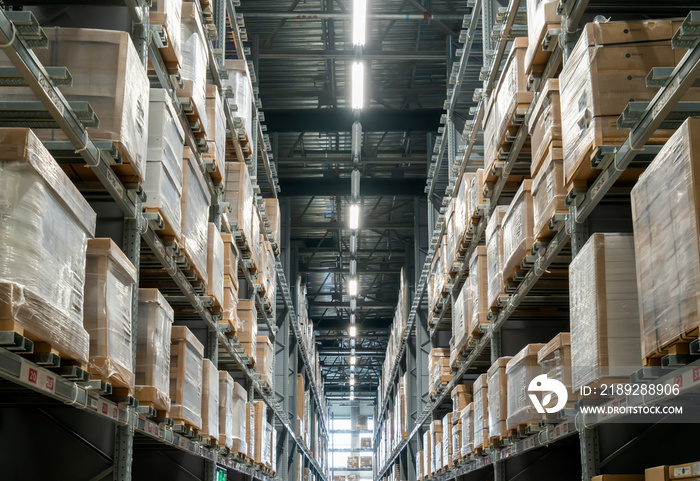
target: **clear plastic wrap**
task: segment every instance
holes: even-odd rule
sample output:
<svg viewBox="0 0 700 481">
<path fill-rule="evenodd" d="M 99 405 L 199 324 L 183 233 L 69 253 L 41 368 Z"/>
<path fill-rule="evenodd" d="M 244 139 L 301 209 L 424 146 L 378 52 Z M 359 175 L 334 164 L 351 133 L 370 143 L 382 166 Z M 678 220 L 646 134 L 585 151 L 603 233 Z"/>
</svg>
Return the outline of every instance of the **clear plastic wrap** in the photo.
<svg viewBox="0 0 700 481">
<path fill-rule="evenodd" d="M 62 355 L 87 365 L 89 353 L 89 337 L 83 325 L 83 297 L 85 278 L 85 255 L 88 239 L 94 235 L 96 218 L 95 213 L 34 134 L 28 129 L 0 129 L 0 250 L 0 330 L 23 332 L 25 337 L 48 343 Z"/>
<path fill-rule="evenodd" d="M 528 47 L 525 56 L 526 73 L 535 72 L 541 72 L 546 64 L 551 52 L 543 50 L 543 44 L 544 38 L 550 28 L 555 29 L 561 28 L 561 17 L 557 14 L 558 0 L 527 0 L 527 13 Z"/>
<path fill-rule="evenodd" d="M 246 414 L 245 418 L 246 426 L 246 434 L 247 456 L 254 460 L 255 450 L 255 439 L 256 435 L 255 414 L 255 403 L 251 402 L 246 402 Z"/>
<path fill-rule="evenodd" d="M 529 344 L 515 355 L 507 364 L 505 371 L 507 378 L 507 429 L 516 429 L 521 424 L 537 424 L 542 417 L 536 410 L 529 398 L 525 388 L 534 378 L 542 373 L 541 367 L 538 363 L 538 353 L 546 344 Z"/>
<path fill-rule="evenodd" d="M 222 238 L 215 223 L 208 223 L 207 248 L 207 287 L 205 292 L 207 296 L 212 296 L 217 304 L 223 307 L 224 303 L 224 274 L 223 270 L 224 264 L 224 246 Z"/>
<path fill-rule="evenodd" d="M 266 382 L 269 387 L 274 389 L 274 354 L 273 345 L 268 336 L 257 336 L 256 341 L 256 359 L 255 370 L 261 377 L 261 381 Z"/>
<path fill-rule="evenodd" d="M 236 336 L 247 354 L 251 359 L 255 359 L 256 353 L 257 329 L 257 313 L 254 301 L 247 299 L 238 299 L 237 311 L 239 320 L 238 330 L 237 328 Z"/>
<path fill-rule="evenodd" d="M 252 222 L 254 198 L 253 188 L 248 171 L 247 164 L 236 162 L 226 162 L 226 180 L 225 189 L 223 197 L 225 202 L 229 203 L 231 211 L 230 220 L 237 223 L 239 228 L 248 242 L 254 239 L 252 231 Z"/>
<path fill-rule="evenodd" d="M 472 386 L 470 385 L 459 384 L 452 389 L 451 396 L 453 403 L 453 411 L 457 412 L 461 412 L 472 400 Z"/>
<path fill-rule="evenodd" d="M 171 235 L 179 239 L 182 234 L 182 214 L 181 207 L 182 193 L 181 189 L 167 171 L 163 162 L 146 162 L 146 179 L 143 186 L 143 189 L 147 196 L 146 201 L 142 204 L 145 210 L 157 209 L 164 221 L 164 234 Z"/>
<path fill-rule="evenodd" d="M 542 373 L 547 375 L 548 379 L 555 379 L 562 383 L 566 387 L 569 394 L 569 402 L 568 406 L 572 406 L 576 398 L 576 394 L 572 388 L 572 377 L 571 370 L 572 366 L 571 359 L 571 351 L 570 334 L 566 332 L 557 335 L 538 352 L 538 362 L 542 369 Z"/>
<path fill-rule="evenodd" d="M 423 433 L 423 454 L 424 476 L 427 476 L 432 473 L 432 446 L 430 432 L 431 431 L 427 430 Z"/>
<path fill-rule="evenodd" d="M 475 381 L 473 385 L 474 396 L 473 405 L 473 440 L 474 448 L 479 447 L 487 447 L 489 443 L 488 394 L 488 389 L 487 374 L 481 374 Z"/>
<path fill-rule="evenodd" d="M 478 207 L 486 204 L 486 200 L 484 197 L 484 169 L 477 169 L 476 173 L 469 176 L 469 182 L 467 215 L 469 219 L 473 219 L 477 214 Z"/>
<path fill-rule="evenodd" d="M 248 424 L 247 418 L 248 414 L 247 399 L 247 392 L 238 382 L 234 382 L 232 394 L 233 415 L 232 430 L 232 441 L 233 445 L 232 452 L 236 452 L 242 454 L 249 455 L 248 446 L 247 428 Z"/>
<path fill-rule="evenodd" d="M 640 363 L 640 329 L 633 235 L 629 234 L 605 234 L 597 233 L 592 235 L 571 263 L 569 268 L 572 377 L 574 390 L 607 378 L 624 378 L 628 380 L 631 373 Z"/>
<path fill-rule="evenodd" d="M 496 135 L 497 123 L 497 110 L 495 107 L 495 101 L 489 102 L 483 124 L 484 134 L 483 132 L 484 146 L 484 172 L 490 175 L 493 164 L 496 159 L 498 143 Z"/>
<path fill-rule="evenodd" d="M 445 266 L 449 269 L 453 265 L 458 246 L 457 244 L 461 239 L 457 238 L 455 226 L 455 199 L 452 198 L 447 207 L 445 214 L 445 232 L 442 241 L 445 246 L 444 250 L 446 254 L 445 259 Z"/>
<path fill-rule="evenodd" d="M 544 160 L 548 155 L 550 147 L 556 151 L 555 158 L 561 158 L 561 143 L 562 133 L 561 108 L 558 79 L 550 79 L 545 82 L 536 103 L 530 120 L 529 129 L 531 140 L 531 162 L 530 173 L 533 178 L 537 175 Z"/>
<path fill-rule="evenodd" d="M 185 147 L 183 156 L 184 162 L 183 188 L 181 202 L 182 219 L 181 226 L 181 246 L 193 267 L 201 278 L 203 283 L 207 285 L 208 281 L 206 268 L 207 264 L 208 220 L 209 219 L 210 193 L 201 171 L 189 149 Z"/>
<path fill-rule="evenodd" d="M 698 325 L 698 295 L 700 279 L 700 247 L 698 241 L 698 171 L 700 124 L 699 119 L 691 118 L 686 121 L 664 146 L 633 189 L 631 193 L 638 291 L 640 300 L 642 339 L 642 355 L 646 357 L 657 357 L 669 342 L 683 335 Z"/>
<path fill-rule="evenodd" d="M 553 236 L 554 232 L 549 230 L 549 222 L 556 213 L 568 213 L 566 202 L 567 191 L 564 184 L 563 165 L 563 159 L 559 157 L 554 157 L 553 152 L 549 152 L 543 162 L 542 167 L 532 182 L 533 215 L 534 219 L 533 234 L 536 239 L 545 239 Z"/>
<path fill-rule="evenodd" d="M 460 411 L 454 411 L 452 417 L 453 421 L 452 432 L 451 448 L 452 456 L 452 461 L 455 462 L 462 457 L 461 451 L 462 443 L 462 437 L 461 433 L 462 429 L 462 422 L 460 418 Z"/>
<path fill-rule="evenodd" d="M 442 422 L 443 429 L 442 438 L 442 462 L 441 467 L 445 467 L 452 466 L 452 413 L 450 412 L 443 417 Z"/>
<path fill-rule="evenodd" d="M 479 338 L 481 334 L 480 327 L 488 324 L 489 307 L 486 302 L 488 293 L 488 274 L 487 251 L 486 246 L 478 246 L 474 251 L 469 262 L 469 307 L 470 319 L 468 331 L 472 335 Z"/>
<path fill-rule="evenodd" d="M 276 428 L 271 425 L 270 426 L 270 464 L 273 471 L 277 470 L 277 432 Z"/>
<path fill-rule="evenodd" d="M 271 443 L 272 427 L 269 422 L 263 421 L 263 428 L 264 434 L 261 441 L 262 446 L 262 450 L 261 459 L 262 463 L 266 465 L 271 465 Z"/>
<path fill-rule="evenodd" d="M 250 138 L 252 131 L 253 107 L 254 97 L 253 99 L 252 84 L 250 83 L 247 63 L 243 60 L 226 60 L 225 65 L 228 72 L 228 78 L 222 81 L 223 85 L 231 90 L 233 97 L 232 101 L 229 103 L 235 112 L 234 117 Z"/>
<path fill-rule="evenodd" d="M 170 411 L 170 365 L 171 331 L 174 313 L 172 308 L 157 289 L 139 289 L 138 296 L 138 312 L 135 387 L 135 397 L 143 404 L 152 404 L 157 410 Z"/>
<path fill-rule="evenodd" d="M 452 200 L 454 203 L 454 231 L 457 242 L 460 242 L 464 236 L 468 226 L 468 202 L 469 180 L 473 174 L 465 173 L 456 196 Z"/>
<path fill-rule="evenodd" d="M 434 311 L 437 302 L 440 297 L 445 278 L 444 274 L 442 245 L 439 245 L 435 252 L 431 268 L 430 283 L 428 292 L 429 296 L 429 311 Z"/>
<path fill-rule="evenodd" d="M 218 182 L 220 176 L 222 182 L 225 182 L 226 127 L 226 119 L 223 104 L 218 89 L 215 85 L 206 85 L 206 96 L 207 124 L 208 124 L 206 137 L 208 148 L 208 152 L 204 154 L 204 158 L 210 158 L 214 159 L 216 172 L 211 175 Z"/>
<path fill-rule="evenodd" d="M 216 366 L 208 359 L 204 359 L 202 365 L 202 395 L 201 408 L 202 428 L 199 433 L 205 438 L 218 438 L 219 434 L 219 372 Z"/>
<path fill-rule="evenodd" d="M 84 326 L 90 338 L 90 346 L 89 371 L 91 375 L 110 383 L 115 388 L 127 388 L 129 393 L 133 392 L 134 383 L 132 339 L 132 293 L 137 280 L 136 268 L 110 238 L 88 239 L 86 262 L 86 270 L 84 300 Z"/>
<path fill-rule="evenodd" d="M 147 162 L 161 162 L 175 185 L 179 193 L 182 189 L 183 165 L 183 154 L 184 132 L 167 90 L 163 89 L 150 89 L 149 104 Z M 146 175 L 147 183 L 150 177 Z"/>
<path fill-rule="evenodd" d="M 251 217 L 251 238 L 250 245 L 251 257 L 259 270 L 261 265 L 261 251 L 260 238 L 261 224 L 257 209 L 257 208 L 253 202 L 253 207 Z"/>
<path fill-rule="evenodd" d="M 474 410 L 474 403 L 470 402 L 460 413 L 461 427 L 461 454 L 463 457 L 468 456 L 474 451 L 474 423 L 473 425 L 474 417 L 473 418 Z"/>
<path fill-rule="evenodd" d="M 202 385 L 203 377 L 202 368 L 204 347 L 187 327 L 181 326 L 173 326 L 171 331 L 170 370 L 170 394 L 171 400 L 170 417 L 190 424 L 197 429 L 202 429 L 202 418 L 201 414 L 202 400 Z"/>
<path fill-rule="evenodd" d="M 562 138 L 565 178 L 567 185 L 576 180 L 590 180 L 598 177 L 599 171 L 591 168 L 590 156 L 599 145 L 618 145 L 624 141 L 629 133 L 629 129 L 617 129 L 617 120 L 630 101 L 649 101 L 658 93 L 658 88 L 646 87 L 646 78 L 652 67 L 674 67 L 682 53 L 672 50 L 670 41 L 674 32 L 674 22 L 670 20 L 645 20 L 624 22 L 590 23 L 583 28 L 582 33 L 560 75 L 560 84 L 562 115 Z M 674 130 L 657 130 L 646 144 L 663 144 Z M 620 180 L 634 180 L 640 174 L 640 169 L 627 169 Z M 699 89 L 690 89 L 682 100 L 698 100 Z"/>
<path fill-rule="evenodd" d="M 190 98 L 195 112 L 199 120 L 202 131 L 206 133 L 208 128 L 208 121 L 206 113 L 206 81 L 208 65 L 208 59 L 206 47 L 206 38 L 197 6 L 194 2 L 182 2 L 181 41 L 181 56 L 182 60 L 180 73 L 183 83 L 183 88 L 177 91 L 177 97 Z"/>
<path fill-rule="evenodd" d="M 67 67 L 73 79 L 72 86 L 60 86 L 61 92 L 68 102 L 83 101 L 88 102 L 99 120 L 99 128 L 87 128 L 91 140 L 113 141 L 121 152 L 124 164 L 112 167 L 117 173 L 129 176 L 135 175 L 140 182 L 144 180 L 147 151 L 149 89 L 150 85 L 146 72 L 127 32 L 91 29 L 61 28 L 43 28 L 49 40 L 49 49 L 34 49 L 35 54 L 44 67 L 55 66 Z M 41 140 L 66 140 L 65 134 L 59 129 L 41 131 Z M 27 88 L 22 88 L 29 100 L 35 100 L 34 94 Z M 8 91 L 13 100 L 22 100 Z"/>
<path fill-rule="evenodd" d="M 441 377 L 443 373 L 449 378 L 449 364 L 450 348 L 432 348 L 429 355 L 429 384 L 432 390 L 441 383 Z"/>
<path fill-rule="evenodd" d="M 488 401 L 487 405 L 488 413 L 488 436 L 491 438 L 505 436 L 507 435 L 506 422 L 508 410 L 508 397 L 509 399 L 506 371 L 506 367 L 512 357 L 508 356 L 498 358 L 487 371 L 487 383 L 488 387 L 487 396 Z"/>
<path fill-rule="evenodd" d="M 272 232 L 272 236 L 278 246 L 280 246 L 281 224 L 281 217 L 279 203 L 278 199 L 274 198 L 267 198 L 264 199 L 266 215 L 270 224 L 270 229 Z"/>
<path fill-rule="evenodd" d="M 219 418 L 218 445 L 233 450 L 233 435 L 234 415 L 235 415 L 233 398 L 234 382 L 230 374 L 226 371 L 218 371 L 219 407 L 218 405 Z"/>
<path fill-rule="evenodd" d="M 237 250 L 234 244 L 234 240 L 232 234 L 225 233 L 221 233 L 221 237 L 224 243 L 224 276 L 228 277 L 233 284 L 236 290 L 238 289 L 238 267 Z"/>
<path fill-rule="evenodd" d="M 238 297 L 238 293 L 230 278 L 226 276 L 224 279 L 224 296 L 222 322 L 228 324 L 230 329 L 229 336 L 237 335 L 237 333 L 240 328 L 240 324 L 237 313 Z"/>
<path fill-rule="evenodd" d="M 181 48 L 181 28 L 182 0 L 152 0 L 149 10 L 149 23 L 152 25 L 163 25 L 167 34 L 168 44 L 168 50 L 172 52 L 172 57 L 169 57 L 170 52 L 167 54 L 161 52 L 164 57 L 164 62 L 176 62 L 180 64 L 182 55 Z"/>
<path fill-rule="evenodd" d="M 442 420 L 433 420 L 430 425 L 430 429 L 431 445 L 433 449 L 431 460 L 432 464 L 431 469 L 433 473 L 437 472 L 442 466 Z"/>
<path fill-rule="evenodd" d="M 503 275 L 503 234 L 502 227 L 503 219 L 509 206 L 497 206 L 488 221 L 486 231 L 487 261 L 488 293 L 488 307 L 495 307 L 499 296 L 503 293 L 504 286 Z"/>
<path fill-rule="evenodd" d="M 503 241 L 503 279 L 506 283 L 510 281 L 516 270 L 520 269 L 521 262 L 530 251 L 534 243 L 534 230 L 533 225 L 534 221 L 533 202 L 531 191 L 532 183 L 531 179 L 525 179 L 516 193 L 503 219 L 502 227 Z"/>
</svg>

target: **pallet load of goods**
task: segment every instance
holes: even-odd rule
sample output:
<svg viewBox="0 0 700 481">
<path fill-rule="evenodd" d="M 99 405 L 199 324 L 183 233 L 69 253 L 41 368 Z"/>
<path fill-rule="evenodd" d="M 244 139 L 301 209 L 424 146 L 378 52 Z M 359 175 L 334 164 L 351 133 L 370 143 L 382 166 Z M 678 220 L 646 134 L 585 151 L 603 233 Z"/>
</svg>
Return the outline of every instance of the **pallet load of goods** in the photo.
<svg viewBox="0 0 700 481">
<path fill-rule="evenodd" d="M 252 461 L 273 474 L 276 435 L 259 403 L 253 422 L 246 423 L 248 393 L 230 374 L 205 357 L 202 330 L 183 326 L 190 315 L 178 299 L 183 295 L 144 242 L 138 271 L 122 250 L 122 236 L 96 237 L 96 232 L 114 232 L 115 223 L 102 213 L 100 203 L 88 203 L 75 185 L 89 185 L 98 179 L 78 155 L 58 162 L 51 153 L 60 152 L 68 137 L 58 128 L 1 128 L 0 202 L 5 206 L 0 231 L 0 329 L 35 342 L 31 360 L 55 366 L 60 374 L 86 382 L 113 400 L 132 399 L 148 409 L 149 418 L 175 425 L 176 431 Z M 207 306 L 223 326 L 227 339 L 240 342 L 265 387 L 274 390 L 274 351 L 268 336 L 257 336 L 256 300 L 246 298 L 245 292 L 259 292 L 264 316 L 275 319 L 277 271 L 274 246 L 280 245 L 280 214 L 277 199 L 260 200 L 268 217 L 264 225 L 247 166 L 229 147 L 251 134 L 253 95 L 245 69 L 233 64 L 224 90 L 207 83 L 208 47 L 198 2 L 154 2 L 149 19 L 166 41 L 160 50 L 168 69 L 183 79 L 178 92 L 150 87 L 148 75 L 127 32 L 76 28 L 45 28 L 49 48 L 33 51 L 44 67 L 67 67 L 74 82 L 58 87 L 70 105 L 88 104 L 99 120 L 86 127 L 90 138 L 118 159 L 111 167 L 123 185 L 138 187 L 144 192 L 142 207 L 146 220 L 199 296 L 208 298 Z M 211 192 L 221 186 L 231 211 L 210 223 Z M 3 87 L 0 96 L 3 100 L 36 101 L 28 86 Z M 226 112 L 235 93 L 237 102 L 235 139 L 227 139 Z M 258 287 L 238 279 L 248 272 Z M 193 136 L 198 153 L 184 145 Z M 11 65 L 4 54 L 0 54 L 0 66 Z"/>
</svg>

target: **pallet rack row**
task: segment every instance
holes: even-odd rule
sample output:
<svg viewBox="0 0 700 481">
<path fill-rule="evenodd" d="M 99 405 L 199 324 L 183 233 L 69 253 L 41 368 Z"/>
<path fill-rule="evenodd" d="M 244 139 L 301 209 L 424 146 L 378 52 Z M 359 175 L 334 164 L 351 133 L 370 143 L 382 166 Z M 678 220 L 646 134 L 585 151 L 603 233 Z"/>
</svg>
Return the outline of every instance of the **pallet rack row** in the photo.
<svg viewBox="0 0 700 481">
<path fill-rule="evenodd" d="M 55 86 L 49 75 L 28 47 L 31 39 L 25 38 L 24 29 L 15 25 L 12 20 L 23 21 L 32 15 L 25 12 L 8 12 L 3 10 L 0 14 L 0 35 L 6 40 L 3 49 L 21 77 L 32 89 L 87 165 L 91 167 L 109 195 L 120 208 L 127 222 L 125 252 L 137 266 L 141 250 L 139 245 L 142 239 L 170 276 L 210 333 L 211 346 L 207 351 L 215 362 L 218 355 L 233 362 L 236 370 L 242 373 L 251 386 L 272 410 L 321 479 L 325 480 L 324 470 L 301 441 L 270 391 L 249 367 L 249 361 L 237 340 L 228 338 L 219 330 L 217 314 L 207 308 L 207 299 L 199 296 L 182 271 L 170 251 L 155 232 L 155 220 L 141 213 L 142 194 L 139 188 L 128 188 L 121 183 L 109 166 L 114 162 L 109 152 L 99 143 L 92 141 L 77 115 Z M 119 460 L 130 460 L 133 443 L 133 433 L 137 415 L 132 407 L 118 405 L 91 393 L 80 384 L 56 375 L 4 349 L 0 349 L 0 355 L 6 365 L 2 370 L 3 377 L 31 388 L 36 388 L 23 380 L 31 373 L 42 376 L 41 380 L 51 379 L 52 391 L 39 390 L 69 405 L 78 405 L 88 410 L 115 412 L 114 421 L 128 429 L 120 432 Z M 148 57 L 151 61 L 160 85 L 173 90 L 173 78 L 169 74 L 158 51 L 156 34 L 148 28 L 148 11 L 145 5 L 126 1 L 136 25 L 134 29 L 134 42 L 144 61 Z M 207 174 L 207 166 L 199 154 L 196 141 L 181 109 L 177 109 L 186 134 L 185 142 L 192 150 L 203 173 Z M 253 294 L 269 333 L 273 338 L 277 330 L 275 318 L 264 309 L 264 303 L 257 291 Z M 220 189 L 213 185 L 209 176 L 205 175 L 212 196 L 215 221 L 221 222 Z M 261 151 L 270 185 L 276 186 L 277 179 L 265 145 L 261 143 Z M 242 464 L 229 460 L 221 464 L 265 480 L 264 474 Z M 115 468 L 122 478 L 127 479 L 130 475 L 128 461 L 123 461 Z M 196 445 L 174 438 L 161 438 L 164 443 L 169 444 Z M 232 2 L 228 0 L 225 7 L 230 18 L 238 19 Z M 217 62 L 211 62 L 211 75 L 220 84 Z M 254 285 L 250 272 L 244 267 L 243 271 L 250 286 Z M 259 214 L 264 226 L 270 226 L 265 211 Z M 155 434 L 150 422 L 145 424 L 146 434 Z M 277 278 L 282 290 L 287 289 L 283 276 Z M 215 59 L 211 44 L 206 42 L 210 58 Z M 187 450 L 198 455 L 204 452 L 198 447 Z M 238 33 L 238 20 L 230 23 Z M 271 232 L 266 228 L 267 239 L 272 240 Z M 308 357 L 304 357 L 305 366 L 309 372 Z M 281 270 L 280 260 L 276 258 L 277 270 Z M 258 133 L 262 133 L 263 127 L 257 122 Z M 293 313 L 293 306 L 289 304 L 285 307 Z M 223 2 L 214 2 L 217 7 L 223 7 Z M 177 98 L 173 96 L 173 101 L 179 106 Z M 226 108 L 230 122 L 230 110 Z M 256 111 L 256 119 L 262 114 Z"/>
<path fill-rule="evenodd" d="M 604 149 L 598 167 L 602 171 L 587 192 L 570 194 L 570 214 L 556 216 L 552 223 L 557 233 L 546 245 L 538 245 L 533 251 L 532 264 L 513 293 L 500 302 L 500 312 L 489 314 L 489 324 L 481 338 L 472 341 L 456 364 L 451 381 L 436 391 L 433 401 L 425 404 L 408 436 L 402 440 L 375 475 L 375 481 L 382 479 L 425 424 L 432 419 L 433 411 L 441 405 L 450 391 L 470 369 L 481 363 L 489 366 L 492 342 L 506 321 L 510 318 L 541 276 L 569 243 L 576 249 L 582 245 L 579 235 L 582 225 L 634 157 L 645 152 L 645 143 L 671 112 L 683 95 L 694 83 L 700 73 L 700 49 L 697 35 L 685 41 L 689 52 L 664 80 L 662 88 L 634 122 L 627 140 L 618 148 Z M 595 414 L 579 426 L 569 423 L 550 427 L 503 450 L 491 452 L 487 457 L 466 461 L 449 470 L 431 478 L 445 481 L 575 434 L 581 437 L 582 452 L 595 446 L 588 439 L 591 428 L 604 420 Z M 409 320 L 420 306 L 436 246 L 445 229 L 444 210 L 469 166 L 472 152 L 477 142 L 486 104 L 484 95 L 480 92 L 473 122 L 467 121 L 463 138 L 468 141 L 463 158 L 454 159 L 452 167 L 456 177 L 450 180 L 430 243 L 430 248 L 416 289 Z M 537 92 L 543 81 L 554 76 L 575 39 L 573 35 L 587 6 L 587 1 L 561 1 L 562 29 L 556 33 L 560 37 L 551 47 L 552 54 L 543 74 L 533 80 L 531 90 Z M 498 168 L 500 175 L 485 206 L 485 216 L 466 234 L 460 245 L 467 245 L 466 259 L 479 243 L 485 230 L 486 218 L 493 212 L 527 136 L 527 129 L 522 125 L 515 137 L 507 158 Z M 511 0 L 505 18 L 505 23 L 484 89 L 487 94 L 492 89 L 509 33 L 519 8 L 520 0 Z M 684 393 L 697 391 L 698 383 L 692 381 L 692 373 L 699 369 L 695 364 L 665 373 L 666 382 L 688 377 Z M 382 422 L 389 405 L 389 397 L 385 396 L 382 405 L 377 407 L 378 413 L 374 442 L 378 442 Z M 448 306 L 444 306 L 428 333 L 432 340 L 447 316 Z M 618 405 L 640 406 L 646 400 L 629 396 L 609 402 Z M 686 20 L 687 31 L 697 32 L 698 12 L 691 12 Z M 462 263 L 451 284 L 456 288 L 464 275 L 466 263 Z M 438 169 L 433 169 L 425 192 L 431 192 L 435 185 Z M 522 124 L 527 125 L 537 99 L 536 93 Z M 456 97 L 448 93 L 447 110 L 454 106 Z M 592 473 L 596 470 L 583 460 L 584 473 Z M 400 350 L 393 365 L 398 366 L 405 351 Z M 461 78 L 454 75 L 450 78 L 459 84 Z M 395 379 L 394 374 L 389 381 L 389 392 Z M 463 34 L 460 38 L 470 38 L 469 34 Z"/>
</svg>

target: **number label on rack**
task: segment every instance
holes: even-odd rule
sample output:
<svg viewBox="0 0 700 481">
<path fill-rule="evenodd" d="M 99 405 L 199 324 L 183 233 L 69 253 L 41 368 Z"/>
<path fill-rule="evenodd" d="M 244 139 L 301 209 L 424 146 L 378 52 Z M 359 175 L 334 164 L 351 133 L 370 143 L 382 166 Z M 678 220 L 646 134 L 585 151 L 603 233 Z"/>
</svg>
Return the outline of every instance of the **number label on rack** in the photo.
<svg viewBox="0 0 700 481">
<path fill-rule="evenodd" d="M 52 374 L 44 369 L 40 368 L 29 363 L 28 361 L 22 360 L 20 370 L 20 381 L 30 384 L 43 391 L 51 393 L 55 393 L 56 377 Z"/>
<path fill-rule="evenodd" d="M 119 411 L 118 406 L 101 398 L 98 404 L 97 409 L 98 414 L 113 420 L 119 420 Z"/>
</svg>

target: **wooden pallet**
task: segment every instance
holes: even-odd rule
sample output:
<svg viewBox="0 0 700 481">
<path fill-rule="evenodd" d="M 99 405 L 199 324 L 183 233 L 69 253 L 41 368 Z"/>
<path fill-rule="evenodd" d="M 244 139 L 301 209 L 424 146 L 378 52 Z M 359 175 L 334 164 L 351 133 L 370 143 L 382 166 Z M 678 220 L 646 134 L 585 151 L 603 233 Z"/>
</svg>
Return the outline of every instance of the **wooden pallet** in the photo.
<svg viewBox="0 0 700 481">
<path fill-rule="evenodd" d="M 197 106 L 190 94 L 193 90 L 192 80 L 184 79 L 182 81 L 183 88 L 177 91 L 177 95 L 179 99 L 186 117 L 190 124 L 190 128 L 197 142 L 199 151 L 206 148 L 206 130 L 204 126 L 207 124 L 206 105 Z"/>
<path fill-rule="evenodd" d="M 678 366 L 687 364 L 698 358 L 697 349 L 691 349 L 691 344 L 699 338 L 700 332 L 700 326 L 695 326 L 674 337 L 673 339 L 665 343 L 659 348 L 643 357 L 643 366 Z"/>
<path fill-rule="evenodd" d="M 507 430 L 508 435 L 504 439 L 521 439 L 530 436 L 536 432 L 539 432 L 539 422 L 537 423 L 525 423 L 519 424 L 515 427 Z"/>
<path fill-rule="evenodd" d="M 170 420 L 169 411 L 162 409 L 162 406 L 157 403 L 152 401 L 148 401 L 139 399 L 138 391 L 135 395 L 139 403 L 139 407 L 144 407 L 151 408 L 150 413 L 146 415 L 147 417 L 160 420 Z"/>
<path fill-rule="evenodd" d="M 175 428 L 184 429 L 184 436 L 190 438 L 195 438 L 199 437 L 200 430 L 190 423 L 189 421 L 181 419 L 172 418 L 173 422 Z"/>
<path fill-rule="evenodd" d="M 150 25 L 156 25 L 161 26 L 167 41 L 167 45 L 159 50 L 164 63 L 169 73 L 177 73 L 180 68 L 180 59 L 174 48 L 172 37 L 167 28 L 167 14 L 158 12 L 149 12 L 149 21 Z M 154 69 L 151 66 L 149 58 L 149 72 Z"/>
<path fill-rule="evenodd" d="M 176 236 L 175 231 L 170 223 L 162 213 L 160 208 L 156 207 L 143 207 L 143 212 L 148 213 L 157 214 L 159 217 L 161 222 L 160 222 L 163 227 L 162 229 L 156 229 L 156 232 L 163 236 L 168 238 L 169 240 L 178 244 L 178 246 L 180 245 L 179 236 Z"/>
</svg>

